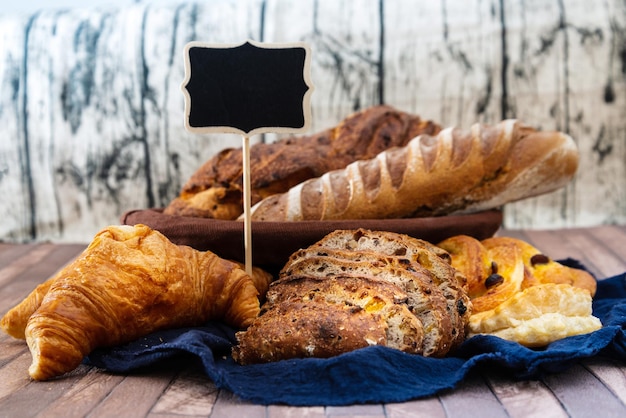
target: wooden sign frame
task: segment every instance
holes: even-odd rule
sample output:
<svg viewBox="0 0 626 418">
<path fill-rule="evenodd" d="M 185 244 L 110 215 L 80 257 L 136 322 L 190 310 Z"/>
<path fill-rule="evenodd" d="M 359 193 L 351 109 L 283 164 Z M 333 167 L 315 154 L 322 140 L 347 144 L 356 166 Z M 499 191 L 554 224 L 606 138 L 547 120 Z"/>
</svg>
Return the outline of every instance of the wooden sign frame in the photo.
<svg viewBox="0 0 626 418">
<path fill-rule="evenodd" d="M 185 101 L 184 118 L 185 128 L 190 132 L 202 134 L 209 133 L 230 133 L 242 135 L 244 234 L 245 269 L 248 274 L 252 274 L 252 239 L 250 211 L 251 207 L 250 164 L 250 136 L 265 133 L 299 133 L 307 131 L 310 127 L 311 121 L 311 114 L 310 103 L 313 90 L 310 73 L 310 48 L 304 43 L 260 43 L 250 40 L 237 44 L 219 44 L 205 43 L 196 41 L 190 42 L 184 47 L 184 54 L 185 76 L 181 86 Z M 301 105 L 302 126 L 283 126 L 279 123 L 275 126 L 256 126 L 258 123 L 248 123 L 255 126 L 248 130 L 228 124 L 229 114 L 226 110 L 224 119 L 216 118 L 225 122 L 209 122 L 206 126 L 202 123 L 195 125 L 190 123 L 192 116 L 192 97 L 187 88 L 192 81 L 193 75 L 191 57 L 193 48 L 204 48 L 219 52 L 231 49 L 235 52 L 240 52 L 239 57 L 235 54 L 232 58 L 236 59 L 246 55 L 241 48 L 245 48 L 248 52 L 259 53 L 255 49 L 280 52 L 285 51 L 296 53 L 299 62 L 299 49 L 303 49 L 302 74 L 302 80 L 295 80 L 295 85 L 298 89 L 302 89 L 302 97 L 298 101 Z M 202 81 L 198 87 L 218 93 L 214 99 L 218 101 L 222 99 L 230 103 L 232 98 L 221 94 L 221 86 L 218 82 L 220 78 L 213 80 L 209 77 L 203 80 L 210 86 L 203 86 Z M 280 66 L 271 65 L 267 68 L 260 67 L 259 71 L 263 74 L 271 74 L 272 70 L 286 70 Z M 291 80 L 292 73 L 284 73 L 282 78 L 279 74 L 272 79 L 279 80 Z M 238 93 L 243 96 L 249 91 L 256 90 L 249 87 L 254 83 L 247 84 L 241 83 L 248 86 L 248 90 L 242 88 Z M 263 99 L 263 88 L 253 97 L 246 97 L 245 99 Z M 250 60 L 242 65 L 254 65 L 256 61 Z M 212 102 L 206 101 L 205 107 L 212 108 Z M 256 74 L 248 73 L 253 80 Z M 259 109 L 268 110 L 261 105 Z M 299 122 L 301 117 L 298 113 L 297 117 Z M 281 119 L 281 111 L 277 117 Z M 288 113 L 293 116 L 291 109 Z M 238 100 L 245 100 L 241 96 Z M 256 63 L 263 62 L 259 59 Z M 276 119 L 272 116 L 268 119 Z M 273 64 L 281 60 L 276 60 Z"/>
</svg>

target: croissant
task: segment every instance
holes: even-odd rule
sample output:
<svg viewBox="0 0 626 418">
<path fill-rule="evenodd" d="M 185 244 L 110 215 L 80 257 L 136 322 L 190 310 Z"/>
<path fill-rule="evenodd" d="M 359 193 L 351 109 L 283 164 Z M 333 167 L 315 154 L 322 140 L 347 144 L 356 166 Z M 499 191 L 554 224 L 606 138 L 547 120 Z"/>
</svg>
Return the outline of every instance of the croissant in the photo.
<svg viewBox="0 0 626 418">
<path fill-rule="evenodd" d="M 300 183 L 284 193 L 269 196 L 252 207 L 251 218 L 256 221 L 285 221 L 343 219 L 376 219 L 447 215 L 453 213 L 464 213 L 496 208 L 505 203 L 553 191 L 565 185 L 574 175 L 578 166 L 578 150 L 572 138 L 560 132 L 539 132 L 515 120 L 505 120 L 496 125 L 474 124 L 469 132 L 453 128 L 444 129 L 435 136 L 421 135 L 411 140 L 406 146 L 380 152 L 375 158 L 353 162 L 345 168 L 328 172 L 319 177 Z"/>
<path fill-rule="evenodd" d="M 210 320 L 221 320 L 237 328 L 246 328 L 260 312 L 259 294 L 254 281 L 238 264 L 221 258 L 210 252 L 202 252 L 186 246 L 175 245 L 160 233 L 144 225 L 129 226 L 111 226 L 101 230 L 80 256 L 35 290 L 21 303 L 8 312 L 0 322 L 0 327 L 15 338 L 25 338 L 33 358 L 28 374 L 35 380 L 46 380 L 73 370 L 89 352 L 98 347 L 118 345 L 138 338 L 159 329 L 198 325 Z M 270 280 L 268 274 L 256 268 L 257 282 L 266 287 Z"/>
<path fill-rule="evenodd" d="M 276 142 L 255 144 L 250 149 L 251 200 L 253 204 L 270 195 L 287 191 L 291 187 L 308 179 L 320 176 L 328 171 L 343 168 L 355 160 L 372 158 L 382 151 L 397 146 L 403 146 L 416 136 L 423 133 L 436 134 L 441 128 L 433 122 L 422 119 L 418 116 L 403 112 L 388 106 L 376 106 L 351 114 L 336 126 L 308 136 L 290 137 Z M 234 220 L 243 212 L 242 148 L 228 148 L 217 154 L 200 167 L 189 179 L 179 194 L 164 210 L 164 214 Z"/>
</svg>

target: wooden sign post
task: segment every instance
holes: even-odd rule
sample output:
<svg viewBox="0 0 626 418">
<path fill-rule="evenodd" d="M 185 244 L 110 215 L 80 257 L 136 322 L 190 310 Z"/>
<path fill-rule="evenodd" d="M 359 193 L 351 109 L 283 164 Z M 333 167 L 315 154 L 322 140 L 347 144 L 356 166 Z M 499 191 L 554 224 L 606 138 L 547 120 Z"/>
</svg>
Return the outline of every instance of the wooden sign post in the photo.
<svg viewBox="0 0 626 418">
<path fill-rule="evenodd" d="M 306 131 L 310 125 L 310 96 L 312 92 L 310 77 L 310 55 L 308 46 L 301 43 L 279 44 L 265 44 L 247 41 L 237 45 L 211 44 L 192 42 L 186 45 L 184 50 L 185 66 L 185 78 L 181 86 L 185 99 L 185 128 L 191 132 L 202 133 L 234 133 L 242 135 L 243 167 L 244 240 L 246 272 L 252 273 L 252 242 L 250 211 L 251 201 L 249 136 L 262 133 L 297 133 Z"/>
</svg>

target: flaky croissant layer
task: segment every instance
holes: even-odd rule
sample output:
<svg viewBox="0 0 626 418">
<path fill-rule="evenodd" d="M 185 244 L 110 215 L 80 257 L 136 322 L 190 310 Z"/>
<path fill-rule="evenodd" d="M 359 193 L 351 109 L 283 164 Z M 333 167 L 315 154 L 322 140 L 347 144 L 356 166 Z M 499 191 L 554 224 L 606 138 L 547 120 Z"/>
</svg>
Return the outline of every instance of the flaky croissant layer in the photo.
<svg viewBox="0 0 626 418">
<path fill-rule="evenodd" d="M 223 259 L 210 252 L 200 252 L 190 247 L 174 245 L 166 237 L 144 225 L 129 226 L 110 226 L 99 232 L 89 246 L 79 257 L 34 291 L 21 303 L 7 313 L 0 322 L 1 329 L 17 338 L 25 338 L 34 359 L 29 369 L 30 376 L 37 380 L 45 380 L 73 370 L 89 352 L 98 347 L 118 345 L 138 338 L 159 329 L 198 325 L 210 320 L 221 320 L 237 328 L 245 328 L 260 312 L 258 292 L 253 279 L 236 263 Z M 272 277 L 256 268 L 254 272 L 269 281 Z"/>
</svg>

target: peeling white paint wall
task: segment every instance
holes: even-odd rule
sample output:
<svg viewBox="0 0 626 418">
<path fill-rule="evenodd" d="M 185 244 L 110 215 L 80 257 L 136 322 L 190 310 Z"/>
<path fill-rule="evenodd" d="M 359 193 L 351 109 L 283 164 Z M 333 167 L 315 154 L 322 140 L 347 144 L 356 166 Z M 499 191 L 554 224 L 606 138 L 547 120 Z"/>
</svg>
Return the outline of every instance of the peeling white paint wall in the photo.
<svg viewBox="0 0 626 418">
<path fill-rule="evenodd" d="M 248 39 L 269 42 L 306 41 L 312 48 L 313 105 L 313 132 L 333 125 L 354 110 L 383 102 L 449 126 L 469 127 L 474 122 L 495 122 L 514 116 L 537 128 L 563 130 L 573 136 L 582 152 L 579 173 L 571 184 L 555 193 L 505 206 L 506 227 L 553 228 L 626 222 L 626 3 L 616 0 L 595 3 L 593 8 L 584 0 L 444 0 L 422 1 L 400 0 L 276 0 L 148 1 L 130 2 L 106 7 L 53 7 L 20 13 L 0 12 L 0 196 L 0 241 L 54 240 L 88 242 L 101 227 L 118 222 L 119 216 L 128 209 L 163 206 L 176 195 L 185 181 L 205 160 L 226 146 L 240 146 L 240 137 L 225 135 L 200 136 L 187 133 L 183 126 L 183 98 L 179 88 L 184 75 L 182 49 L 189 40 L 236 43 Z"/>
</svg>

